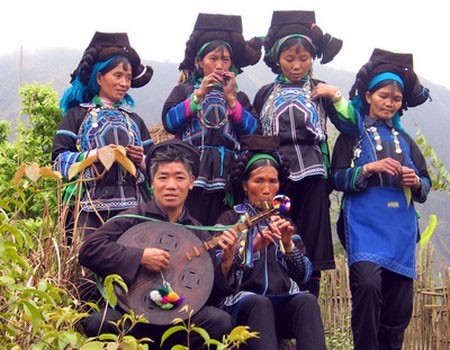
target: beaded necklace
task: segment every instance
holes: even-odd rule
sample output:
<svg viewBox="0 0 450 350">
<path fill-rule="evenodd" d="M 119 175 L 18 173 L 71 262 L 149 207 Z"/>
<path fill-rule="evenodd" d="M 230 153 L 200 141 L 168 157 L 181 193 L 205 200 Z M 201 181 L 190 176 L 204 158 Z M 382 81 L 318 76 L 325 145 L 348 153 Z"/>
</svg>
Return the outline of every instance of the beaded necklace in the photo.
<svg viewBox="0 0 450 350">
<path fill-rule="evenodd" d="M 320 99 L 313 106 L 312 97 L 312 89 L 314 86 L 314 82 L 311 77 L 311 72 L 300 82 L 304 83 L 302 87 L 297 89 L 296 93 L 292 94 L 286 92 L 281 88 L 283 83 L 291 83 L 281 75 L 276 78 L 274 86 L 264 106 L 261 114 L 262 118 L 261 120 L 264 134 L 267 135 L 278 135 L 279 129 L 276 102 L 280 99 L 289 103 L 297 99 L 301 96 L 304 96 L 304 106 L 309 109 L 313 113 L 317 113 L 322 131 L 325 135 L 327 132 L 326 113 Z"/>
<path fill-rule="evenodd" d="M 305 105 L 308 109 L 312 107 L 311 99 L 312 95 L 311 90 L 311 82 L 308 76 L 304 81 L 303 87 L 296 89 L 296 91 L 293 95 L 285 93 L 281 90 L 281 84 L 286 82 L 279 78 L 277 78 L 272 91 L 268 98 L 267 102 L 265 105 L 262 115 L 266 117 L 264 118 L 266 121 L 263 126 L 264 130 L 264 134 L 269 135 L 277 135 L 279 130 L 278 129 L 277 111 L 276 108 L 275 103 L 277 99 L 281 99 L 289 103 L 297 99 L 301 96 L 304 96 L 305 100 Z"/>
<path fill-rule="evenodd" d="M 375 140 L 376 144 L 376 150 L 379 152 L 383 150 L 383 146 L 381 140 L 381 138 L 376 127 L 374 126 L 370 126 L 367 130 L 373 134 L 373 139 Z M 394 129 L 396 128 L 391 128 L 391 133 L 393 136 L 394 140 L 395 152 L 398 154 L 402 153 L 402 150 L 400 146 L 400 142 L 398 138 L 398 131 Z"/>
</svg>

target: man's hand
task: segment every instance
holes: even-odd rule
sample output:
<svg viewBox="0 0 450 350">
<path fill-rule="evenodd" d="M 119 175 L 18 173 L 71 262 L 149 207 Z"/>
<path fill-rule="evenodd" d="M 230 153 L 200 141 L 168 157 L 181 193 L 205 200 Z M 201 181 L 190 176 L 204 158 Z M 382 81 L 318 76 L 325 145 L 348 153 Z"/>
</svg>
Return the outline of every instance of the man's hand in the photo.
<svg viewBox="0 0 450 350">
<path fill-rule="evenodd" d="M 230 269 L 233 263 L 235 253 L 237 248 L 238 242 L 237 232 L 233 228 L 228 231 L 224 231 L 221 235 L 219 239 L 218 246 L 222 248 L 221 261 L 222 271 L 225 276 L 227 276 Z"/>
<path fill-rule="evenodd" d="M 163 250 L 156 248 L 146 248 L 143 255 L 141 259 L 141 265 L 151 271 L 157 272 L 167 268 L 170 263 L 170 254 Z"/>
</svg>

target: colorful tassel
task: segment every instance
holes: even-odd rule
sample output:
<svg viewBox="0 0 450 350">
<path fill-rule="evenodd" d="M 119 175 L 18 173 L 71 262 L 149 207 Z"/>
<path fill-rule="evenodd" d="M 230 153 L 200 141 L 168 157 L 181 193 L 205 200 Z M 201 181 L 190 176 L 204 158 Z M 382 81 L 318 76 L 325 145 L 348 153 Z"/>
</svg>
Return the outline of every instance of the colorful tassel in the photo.
<svg viewBox="0 0 450 350">
<path fill-rule="evenodd" d="M 164 281 L 162 287 L 156 290 L 150 291 L 150 297 L 152 301 L 160 307 L 165 310 L 169 310 L 175 308 L 179 306 L 184 302 L 184 298 L 175 292 L 173 290 L 168 281 Z"/>
</svg>

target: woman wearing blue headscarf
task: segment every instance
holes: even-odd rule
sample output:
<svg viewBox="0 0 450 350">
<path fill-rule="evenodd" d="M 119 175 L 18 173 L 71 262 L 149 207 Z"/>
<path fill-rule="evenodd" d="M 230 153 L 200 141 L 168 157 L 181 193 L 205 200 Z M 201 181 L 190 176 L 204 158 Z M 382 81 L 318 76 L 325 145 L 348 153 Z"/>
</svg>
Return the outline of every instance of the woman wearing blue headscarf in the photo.
<svg viewBox="0 0 450 350">
<path fill-rule="evenodd" d="M 343 203 L 338 225 L 338 233 L 347 251 L 350 268 L 350 285 L 352 296 L 352 327 L 355 349 L 359 350 L 392 349 L 401 349 L 405 330 L 411 318 L 413 302 L 413 280 L 416 276 L 415 267 L 415 246 L 419 236 L 417 217 L 413 202 L 424 203 L 431 188 L 431 182 L 424 158 L 415 142 L 400 125 L 400 117 L 405 109 L 424 103 L 429 97 L 428 90 L 420 84 L 412 66 L 412 55 L 396 53 L 375 49 L 369 61 L 360 69 L 350 93 L 351 103 L 348 108 L 358 110 L 360 133 L 357 137 L 339 136 L 334 147 L 332 159 L 332 177 L 334 188 L 343 192 Z"/>
<path fill-rule="evenodd" d="M 96 157 L 96 161 L 82 172 L 83 188 L 80 208 L 75 207 L 75 217 L 69 214 L 66 220 L 66 231 L 73 229 L 71 220 L 77 221 L 83 236 L 93 231 L 109 218 L 123 210 L 133 207 L 148 200 L 149 196 L 145 172 L 145 154 L 153 143 L 143 119 L 131 110 L 134 105 L 134 101 L 128 92 L 131 87 L 142 87 L 150 81 L 153 71 L 151 67 L 142 65 L 137 52 L 131 47 L 126 33 L 108 33 L 96 32 L 84 53 L 80 63 L 71 76 L 71 85 L 65 92 L 60 102 L 64 115 L 55 135 L 52 156 L 56 169 L 60 171 L 65 178 L 69 178 L 69 171 L 72 165 L 90 157 Z M 135 165 L 137 174 L 131 174 L 116 161 L 106 172 L 104 165 L 97 160 L 100 148 L 123 146 L 126 150 L 126 155 Z M 70 185 L 66 192 L 66 200 L 73 203 L 77 192 Z M 67 232 L 69 236 L 73 233 Z"/>
</svg>

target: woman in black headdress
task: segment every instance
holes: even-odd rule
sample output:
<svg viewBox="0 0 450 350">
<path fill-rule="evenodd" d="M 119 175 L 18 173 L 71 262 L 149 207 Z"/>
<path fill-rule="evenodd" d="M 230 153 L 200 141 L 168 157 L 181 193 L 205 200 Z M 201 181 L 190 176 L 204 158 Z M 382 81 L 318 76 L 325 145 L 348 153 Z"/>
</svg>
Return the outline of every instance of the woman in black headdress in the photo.
<svg viewBox="0 0 450 350">
<path fill-rule="evenodd" d="M 193 32 L 186 44 L 185 58 L 179 67 L 182 72 L 179 84 L 174 88 L 164 104 L 162 116 L 163 125 L 168 132 L 197 148 L 201 154 L 200 174 L 188 199 L 187 205 L 192 215 L 205 225 L 213 225 L 218 215 L 229 207 L 224 203 L 225 189 L 229 166 L 239 148 L 239 139 L 241 135 L 254 134 L 259 130 L 257 118 L 246 94 L 238 89 L 235 76 L 243 71 L 240 68 L 258 63 L 261 55 L 261 41 L 258 37 L 246 42 L 242 35 L 241 16 L 207 14 L 199 13 Z"/>
<path fill-rule="evenodd" d="M 416 276 L 415 267 L 415 246 L 419 237 L 418 224 L 413 202 L 424 203 L 431 188 L 431 182 L 424 158 L 416 144 L 400 124 L 400 117 L 405 109 L 424 103 L 429 97 L 428 90 L 422 86 L 413 70 L 412 55 L 395 53 L 379 49 L 375 49 L 369 61 L 360 69 L 350 93 L 351 101 L 348 110 L 358 110 L 360 131 L 356 137 L 340 135 L 334 147 L 332 161 L 332 177 L 334 188 L 344 193 L 343 204 L 338 224 L 338 233 L 347 251 L 350 268 L 350 286 L 352 294 L 352 327 L 355 350 L 401 349 L 405 330 L 411 318 L 413 302 L 413 280 Z"/>
<path fill-rule="evenodd" d="M 277 76 L 274 83 L 263 86 L 257 93 L 254 100 L 254 106 L 258 113 L 264 135 L 278 135 L 280 139 L 280 151 L 290 164 L 290 190 L 288 194 L 292 201 L 291 216 L 294 220 L 304 240 L 309 255 L 313 263 L 314 272 L 310 283 L 301 287 L 318 296 L 320 289 L 320 271 L 335 268 L 329 211 L 329 187 L 327 178 L 329 171 L 329 153 L 327 141 L 327 117 L 341 131 L 350 133 L 355 130 L 356 119 L 354 115 L 345 116 L 340 112 L 346 110 L 345 101 L 337 88 L 313 78 L 312 65 L 315 59 L 320 59 L 322 64 L 330 62 L 342 47 L 342 41 L 322 32 L 315 22 L 315 13 L 311 11 L 274 11 L 271 24 L 264 42 L 265 52 L 264 61 Z"/>
<path fill-rule="evenodd" d="M 137 52 L 131 47 L 126 33 L 108 33 L 96 32 L 84 53 L 80 63 L 71 76 L 71 87 L 66 90 L 60 102 L 64 115 L 55 135 L 52 156 L 55 166 L 65 178 L 69 178 L 70 169 L 73 164 L 94 156 L 96 161 L 82 172 L 83 186 L 80 208 L 75 208 L 75 214 L 78 218 L 78 226 L 86 234 L 93 231 L 109 218 L 125 209 L 131 208 L 147 200 L 149 196 L 145 173 L 145 153 L 153 143 L 143 120 L 129 108 L 134 107 L 134 101 L 128 92 L 131 87 L 142 87 L 150 81 L 153 71 L 151 67 L 142 65 Z M 97 160 L 100 148 L 123 146 L 126 151 L 126 155 L 135 165 L 137 174 L 132 174 L 116 162 L 105 173 L 105 166 Z M 78 191 L 69 186 L 66 192 L 66 202 L 74 202 Z"/>
<path fill-rule="evenodd" d="M 325 349 L 325 339 L 320 310 L 316 297 L 310 293 L 300 291 L 299 286 L 309 280 L 312 270 L 312 265 L 306 254 L 305 247 L 292 221 L 280 213 L 240 234 L 240 244 L 235 243 L 234 248 L 222 255 L 222 268 L 229 282 L 230 294 L 224 301 L 224 307 L 234 318 L 237 325 L 248 325 L 252 331 L 259 331 L 259 338 L 247 340 L 247 350 L 277 350 L 279 339 L 296 338 L 296 349 L 313 350 Z M 278 200 L 275 196 L 286 189 L 289 173 L 289 169 L 278 152 L 278 138 L 274 136 L 249 135 L 241 138 L 242 153 L 231 170 L 230 181 L 234 200 L 238 203 L 233 209 L 225 212 L 218 219 L 217 224 L 228 225 L 238 222 L 241 218 L 257 216 L 272 206 L 274 199 L 280 206 L 280 212 L 289 209 L 290 201 L 284 202 L 282 197 Z"/>
</svg>

